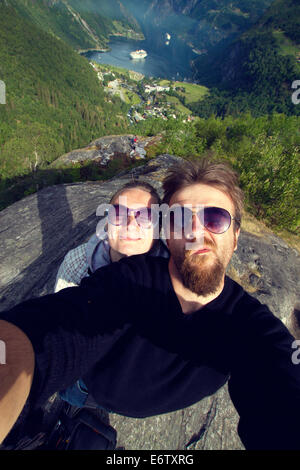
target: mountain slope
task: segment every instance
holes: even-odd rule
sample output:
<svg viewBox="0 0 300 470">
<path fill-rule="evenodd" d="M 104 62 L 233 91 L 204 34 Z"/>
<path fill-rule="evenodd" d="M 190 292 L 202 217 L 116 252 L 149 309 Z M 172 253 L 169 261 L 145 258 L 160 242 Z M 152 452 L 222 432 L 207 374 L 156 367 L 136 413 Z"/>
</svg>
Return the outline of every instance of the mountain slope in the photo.
<svg viewBox="0 0 300 470">
<path fill-rule="evenodd" d="M 132 16 L 128 13 L 124 7 L 121 10 L 120 3 L 115 0 L 101 0 L 101 4 L 95 0 L 86 0 L 83 2 L 79 0 L 6 0 L 6 4 L 12 5 L 20 15 L 45 31 L 52 34 L 58 38 L 63 40 L 75 49 L 90 49 L 88 48 L 101 49 L 106 48 L 109 36 L 115 34 L 136 37 L 140 37 L 140 30 L 139 26 Z"/>
<path fill-rule="evenodd" d="M 0 7 L 0 78 L 6 83 L 6 105 L 0 105 L 0 189 L 5 189 L 12 178 L 34 172 L 38 168 L 46 168 L 48 163 L 67 151 L 79 147 L 108 132 L 119 133 L 126 127 L 122 120 L 128 107 L 116 98 L 107 98 L 95 72 L 86 59 L 72 50 L 69 46 L 20 17 L 13 8 L 2 3 Z"/>
<path fill-rule="evenodd" d="M 194 47 L 201 51 L 208 50 L 213 46 L 229 38 L 235 37 L 243 32 L 256 22 L 273 0 L 161 0 L 122 0 L 129 10 L 133 11 L 145 30 L 152 28 L 163 28 L 171 34 L 176 34 Z"/>
<path fill-rule="evenodd" d="M 254 61 L 255 55 L 259 49 L 261 53 L 259 58 L 262 64 L 266 64 L 269 59 L 268 54 L 276 56 L 277 63 L 284 62 L 284 57 L 288 74 L 292 73 L 293 65 L 295 65 L 295 70 L 299 71 L 296 62 L 296 57 L 300 49 L 300 33 L 299 29 L 300 17 L 300 5 L 298 0 L 276 0 L 258 22 L 255 26 L 251 28 L 241 36 L 239 40 L 233 45 L 232 51 L 233 55 L 235 50 L 241 49 L 241 58 L 249 63 L 249 67 L 245 69 L 241 59 L 239 63 L 240 67 L 236 67 L 235 75 L 241 80 L 246 80 L 251 74 L 251 65 Z M 231 64 L 229 59 L 228 64 L 224 64 L 223 70 L 229 69 Z M 222 78 L 226 82 L 226 72 Z M 235 79 L 235 76 L 231 76 L 230 79 Z M 247 75 L 242 78 L 243 74 Z M 262 78 L 260 73 L 259 79 Z"/>
<path fill-rule="evenodd" d="M 266 27 L 271 29 L 276 30 L 280 29 L 285 35 L 287 37 L 299 45 L 300 45 L 300 30 L 299 26 L 300 14 L 300 4 L 298 0 L 275 0 L 271 6 L 262 17 L 258 23 L 257 28 L 261 29 Z"/>
<path fill-rule="evenodd" d="M 291 86 L 294 80 L 300 79 L 300 65 L 297 59 L 300 52 L 299 33 L 297 26 L 300 22 L 300 6 L 298 0 L 276 0 L 256 24 L 223 50 L 212 51 L 210 56 L 199 58 L 195 64 L 198 80 L 209 86 L 215 86 L 220 90 L 226 90 L 226 93 L 213 97 L 213 93 L 210 99 L 212 105 L 211 110 L 216 111 L 216 105 L 221 113 L 226 113 L 230 101 L 236 101 L 234 106 L 238 112 L 253 108 L 258 113 L 266 113 L 274 111 L 283 112 L 290 114 L 299 114 L 300 109 L 291 102 L 292 91 Z M 208 102 L 204 105 L 209 106 Z"/>
</svg>

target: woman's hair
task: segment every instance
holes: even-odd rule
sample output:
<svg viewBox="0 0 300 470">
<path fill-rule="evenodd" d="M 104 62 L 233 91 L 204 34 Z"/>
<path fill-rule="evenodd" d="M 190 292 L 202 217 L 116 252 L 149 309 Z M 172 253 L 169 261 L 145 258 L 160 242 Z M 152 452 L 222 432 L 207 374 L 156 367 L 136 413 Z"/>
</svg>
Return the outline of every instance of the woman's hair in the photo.
<svg viewBox="0 0 300 470">
<path fill-rule="evenodd" d="M 156 203 L 158 204 L 162 203 L 159 195 L 157 191 L 152 185 L 147 182 L 138 180 L 132 180 L 120 188 L 112 197 L 110 201 L 110 204 L 112 204 L 114 200 L 124 192 L 130 189 L 139 189 L 144 191 L 150 193 L 152 197 L 156 199 Z"/>
<path fill-rule="evenodd" d="M 238 174 L 225 162 L 218 162 L 212 161 L 206 158 L 204 158 L 196 162 L 187 160 L 182 163 L 173 165 L 169 170 L 163 182 L 164 195 L 163 202 L 169 204 L 172 197 L 177 191 L 194 184 L 203 184 L 214 187 L 222 191 L 230 197 L 233 203 L 235 211 L 235 230 L 239 227 L 241 223 L 243 207 L 244 194 L 238 184 Z"/>
</svg>

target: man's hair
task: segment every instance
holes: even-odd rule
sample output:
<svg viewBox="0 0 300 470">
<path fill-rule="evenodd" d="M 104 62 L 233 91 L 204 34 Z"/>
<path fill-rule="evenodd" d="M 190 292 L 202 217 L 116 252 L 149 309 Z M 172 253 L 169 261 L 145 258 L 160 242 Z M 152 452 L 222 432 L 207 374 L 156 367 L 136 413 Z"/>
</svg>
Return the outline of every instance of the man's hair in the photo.
<svg viewBox="0 0 300 470">
<path fill-rule="evenodd" d="M 168 171 L 163 183 L 163 188 L 164 192 L 163 203 L 169 204 L 172 197 L 177 191 L 197 183 L 214 187 L 226 193 L 231 199 L 233 203 L 235 211 L 234 217 L 235 227 L 236 231 L 241 223 L 243 207 L 244 195 L 238 184 L 238 174 L 225 162 L 217 162 L 204 158 L 198 161 L 191 161 L 185 160 L 184 162 L 173 165 Z"/>
<path fill-rule="evenodd" d="M 159 195 L 157 191 L 152 185 L 147 182 L 138 180 L 132 180 L 123 186 L 112 196 L 110 200 L 110 204 L 112 204 L 113 200 L 119 196 L 124 192 L 131 189 L 139 189 L 144 191 L 150 193 L 152 197 L 156 199 L 156 203 L 158 204 L 162 203 Z"/>
</svg>

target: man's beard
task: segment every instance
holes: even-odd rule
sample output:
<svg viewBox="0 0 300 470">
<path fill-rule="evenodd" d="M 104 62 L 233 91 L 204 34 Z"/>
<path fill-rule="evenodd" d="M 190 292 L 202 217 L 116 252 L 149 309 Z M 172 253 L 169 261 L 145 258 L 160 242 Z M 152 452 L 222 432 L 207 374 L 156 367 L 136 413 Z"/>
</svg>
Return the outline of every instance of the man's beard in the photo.
<svg viewBox="0 0 300 470">
<path fill-rule="evenodd" d="M 183 285 L 190 290 L 200 296 L 206 296 L 215 293 L 222 283 L 226 269 L 220 259 L 215 254 L 210 252 L 207 254 L 198 255 L 186 249 L 181 256 L 175 256 L 174 259 L 175 264 L 180 274 Z M 206 258 L 209 256 L 214 256 L 214 260 L 211 262 Z"/>
</svg>

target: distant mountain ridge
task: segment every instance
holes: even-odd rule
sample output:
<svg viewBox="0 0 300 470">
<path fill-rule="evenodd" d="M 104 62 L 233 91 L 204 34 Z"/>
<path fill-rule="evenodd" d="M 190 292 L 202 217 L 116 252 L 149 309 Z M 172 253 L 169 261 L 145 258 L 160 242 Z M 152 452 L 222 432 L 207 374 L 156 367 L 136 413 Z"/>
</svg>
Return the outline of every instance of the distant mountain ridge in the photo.
<svg viewBox="0 0 300 470">
<path fill-rule="evenodd" d="M 299 26 L 300 14 L 300 4 L 299 0 L 275 0 L 272 4 L 262 17 L 260 19 L 257 24 L 257 28 L 266 28 L 279 29 L 289 38 L 300 46 L 300 30 Z"/>
<path fill-rule="evenodd" d="M 245 31 L 260 18 L 263 13 L 271 4 L 273 0 L 122 0 L 129 10 L 135 12 L 135 15 L 145 30 L 150 30 L 149 22 L 153 27 L 160 27 L 164 28 L 171 34 L 176 34 L 201 53 L 208 50 L 215 45 L 229 38 L 233 38 Z"/>
<path fill-rule="evenodd" d="M 249 77 L 251 73 L 249 65 L 244 66 L 245 61 L 250 65 L 254 58 L 253 48 L 261 48 L 262 54 L 265 47 L 265 54 L 260 57 L 261 60 L 266 59 L 266 53 L 268 48 L 272 48 L 273 52 L 277 59 L 277 63 L 281 59 L 285 58 L 285 65 L 291 75 L 295 65 L 295 73 L 299 70 L 296 63 L 297 54 L 300 54 L 300 4 L 298 0 L 275 0 L 265 13 L 254 26 L 240 36 L 240 37 L 233 45 L 231 54 L 228 58 L 228 62 L 224 64 L 223 71 L 225 72 L 231 65 L 230 58 L 234 56 L 234 51 L 241 48 L 241 57 L 237 65 L 235 75 L 238 79 L 244 79 L 249 87 Z M 226 81 L 226 75 L 225 73 L 222 80 Z M 231 74 L 230 80 L 235 79 Z M 288 64 L 290 57 L 291 59 L 290 64 Z M 291 62 L 294 57 L 294 63 Z"/>
<path fill-rule="evenodd" d="M 291 97 L 292 93 L 291 84 L 300 77 L 300 64 L 298 60 L 300 56 L 300 35 L 299 31 L 300 17 L 300 5 L 298 0 L 275 0 L 258 21 L 250 28 L 229 44 L 221 49 L 217 47 L 210 51 L 210 55 L 202 56 L 196 60 L 194 65 L 197 72 L 197 79 L 208 87 L 216 87 L 218 91 L 205 103 L 206 109 L 198 110 L 201 115 L 208 115 L 212 113 L 223 115 L 233 111 L 238 112 L 251 110 L 259 114 L 266 114 L 274 112 L 300 115 L 300 109 L 292 103 Z"/>
</svg>

